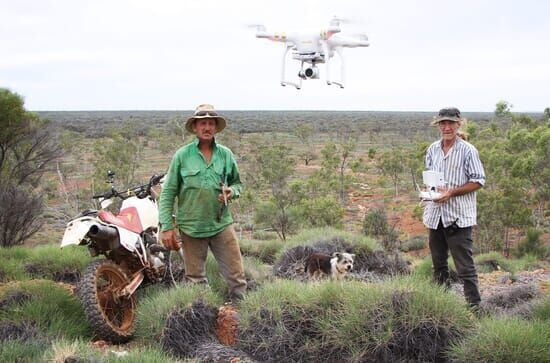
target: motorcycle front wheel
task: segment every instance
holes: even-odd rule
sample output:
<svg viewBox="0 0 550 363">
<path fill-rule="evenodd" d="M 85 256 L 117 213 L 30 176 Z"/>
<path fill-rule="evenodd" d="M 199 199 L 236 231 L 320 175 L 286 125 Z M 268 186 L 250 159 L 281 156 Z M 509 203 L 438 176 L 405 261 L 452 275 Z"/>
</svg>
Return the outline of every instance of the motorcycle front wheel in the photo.
<svg viewBox="0 0 550 363">
<path fill-rule="evenodd" d="M 128 341 L 132 335 L 134 330 L 134 323 L 136 311 L 136 300 L 134 295 L 127 297 L 117 297 L 117 293 L 121 291 L 130 281 L 123 270 L 113 262 L 108 260 L 97 260 L 89 264 L 84 273 L 81 280 L 81 284 L 78 289 L 78 293 L 84 309 L 85 314 L 95 333 L 96 337 L 116 343 L 122 343 Z"/>
</svg>

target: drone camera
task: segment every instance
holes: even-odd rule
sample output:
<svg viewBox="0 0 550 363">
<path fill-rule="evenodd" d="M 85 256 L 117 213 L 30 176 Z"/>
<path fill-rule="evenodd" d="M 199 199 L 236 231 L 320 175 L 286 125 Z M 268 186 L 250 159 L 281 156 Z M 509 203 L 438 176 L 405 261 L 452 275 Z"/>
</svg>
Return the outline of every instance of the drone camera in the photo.
<svg viewBox="0 0 550 363">
<path fill-rule="evenodd" d="M 300 71 L 298 74 L 299 77 L 303 79 L 318 79 L 320 73 L 318 68 L 316 67 L 309 67 L 305 69 Z"/>
</svg>

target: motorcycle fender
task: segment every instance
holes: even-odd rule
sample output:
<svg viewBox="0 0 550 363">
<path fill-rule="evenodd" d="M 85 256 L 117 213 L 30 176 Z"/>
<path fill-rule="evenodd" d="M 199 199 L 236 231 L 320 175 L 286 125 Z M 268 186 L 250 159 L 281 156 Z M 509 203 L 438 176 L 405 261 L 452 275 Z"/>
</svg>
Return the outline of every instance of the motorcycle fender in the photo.
<svg viewBox="0 0 550 363">
<path fill-rule="evenodd" d="M 135 252 L 136 250 L 136 243 L 139 241 L 140 235 L 138 234 L 121 227 L 117 227 L 118 233 L 119 231 L 120 241 L 121 245 L 126 249 L 131 252 Z"/>
<path fill-rule="evenodd" d="M 68 245 L 79 245 L 82 241 L 88 232 L 91 226 L 98 222 L 90 219 L 77 219 L 68 223 L 60 247 L 62 248 Z"/>
</svg>

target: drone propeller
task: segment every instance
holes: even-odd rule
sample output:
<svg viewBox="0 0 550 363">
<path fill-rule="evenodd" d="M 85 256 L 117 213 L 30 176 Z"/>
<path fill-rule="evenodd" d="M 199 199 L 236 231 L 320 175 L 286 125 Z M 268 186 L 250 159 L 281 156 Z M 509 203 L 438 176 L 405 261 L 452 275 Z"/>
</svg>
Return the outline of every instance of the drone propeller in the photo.
<svg viewBox="0 0 550 363">
<path fill-rule="evenodd" d="M 266 27 L 262 24 L 258 23 L 256 24 L 245 24 L 246 28 L 251 29 L 255 29 L 253 30 L 265 32 L 266 31 Z"/>
<path fill-rule="evenodd" d="M 338 26 L 341 24 L 359 24 L 363 22 L 354 17 L 342 17 L 334 15 L 330 22 L 330 25 L 334 25 Z"/>
</svg>

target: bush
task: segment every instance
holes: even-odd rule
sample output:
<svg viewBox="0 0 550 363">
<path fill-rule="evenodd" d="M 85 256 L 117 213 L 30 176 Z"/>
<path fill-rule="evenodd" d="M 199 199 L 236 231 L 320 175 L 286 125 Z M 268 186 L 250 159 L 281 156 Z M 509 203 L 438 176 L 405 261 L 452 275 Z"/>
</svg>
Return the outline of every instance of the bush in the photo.
<svg viewBox="0 0 550 363">
<path fill-rule="evenodd" d="M 328 195 L 330 196 L 320 196 L 312 198 L 305 198 L 300 202 L 299 209 L 299 213 L 305 225 L 309 227 L 323 227 L 328 226 L 337 227 L 341 227 L 342 225 L 344 215 L 344 211 L 336 197 Z"/>
<path fill-rule="evenodd" d="M 18 187 L 3 183 L 0 187 L 0 247 L 7 247 L 20 245 L 28 238 L 38 231 L 41 227 L 43 223 L 39 217 L 42 211 L 42 198 L 38 196 L 32 196 Z"/>
<path fill-rule="evenodd" d="M 540 237 L 543 233 L 543 231 L 529 227 L 526 238 L 519 243 L 515 251 L 515 255 L 519 258 L 528 254 L 535 255 L 540 258 L 544 258 L 548 256 L 550 252 L 550 249 L 541 242 Z"/>
<path fill-rule="evenodd" d="M 404 252 L 406 252 L 418 250 L 425 248 L 427 245 L 426 240 L 426 236 L 422 236 L 418 235 L 419 236 L 414 236 L 409 239 L 409 240 L 405 242 L 400 246 L 400 250 Z"/>
<path fill-rule="evenodd" d="M 495 319 L 489 318 L 482 321 L 476 332 L 451 348 L 450 357 L 454 360 L 461 362 L 497 362 L 501 363 L 512 362 L 549 362 L 548 345 L 550 338 L 550 322 L 537 320 L 528 322 L 517 318 Z"/>
<path fill-rule="evenodd" d="M 321 282 L 317 284 L 305 284 L 290 280 L 278 281 L 265 285 L 242 301 L 240 312 L 241 322 L 238 347 L 259 361 L 362 361 L 367 362 L 390 361 L 431 361 L 443 359 L 446 346 L 464 336 L 473 326 L 473 317 L 456 297 L 425 281 L 409 278 L 378 284 L 366 284 L 358 282 Z"/>
<path fill-rule="evenodd" d="M 383 208 L 374 208 L 366 214 L 363 223 L 363 231 L 365 235 L 370 236 L 382 236 L 387 233 L 389 228 L 387 218 L 386 210 Z"/>
</svg>

